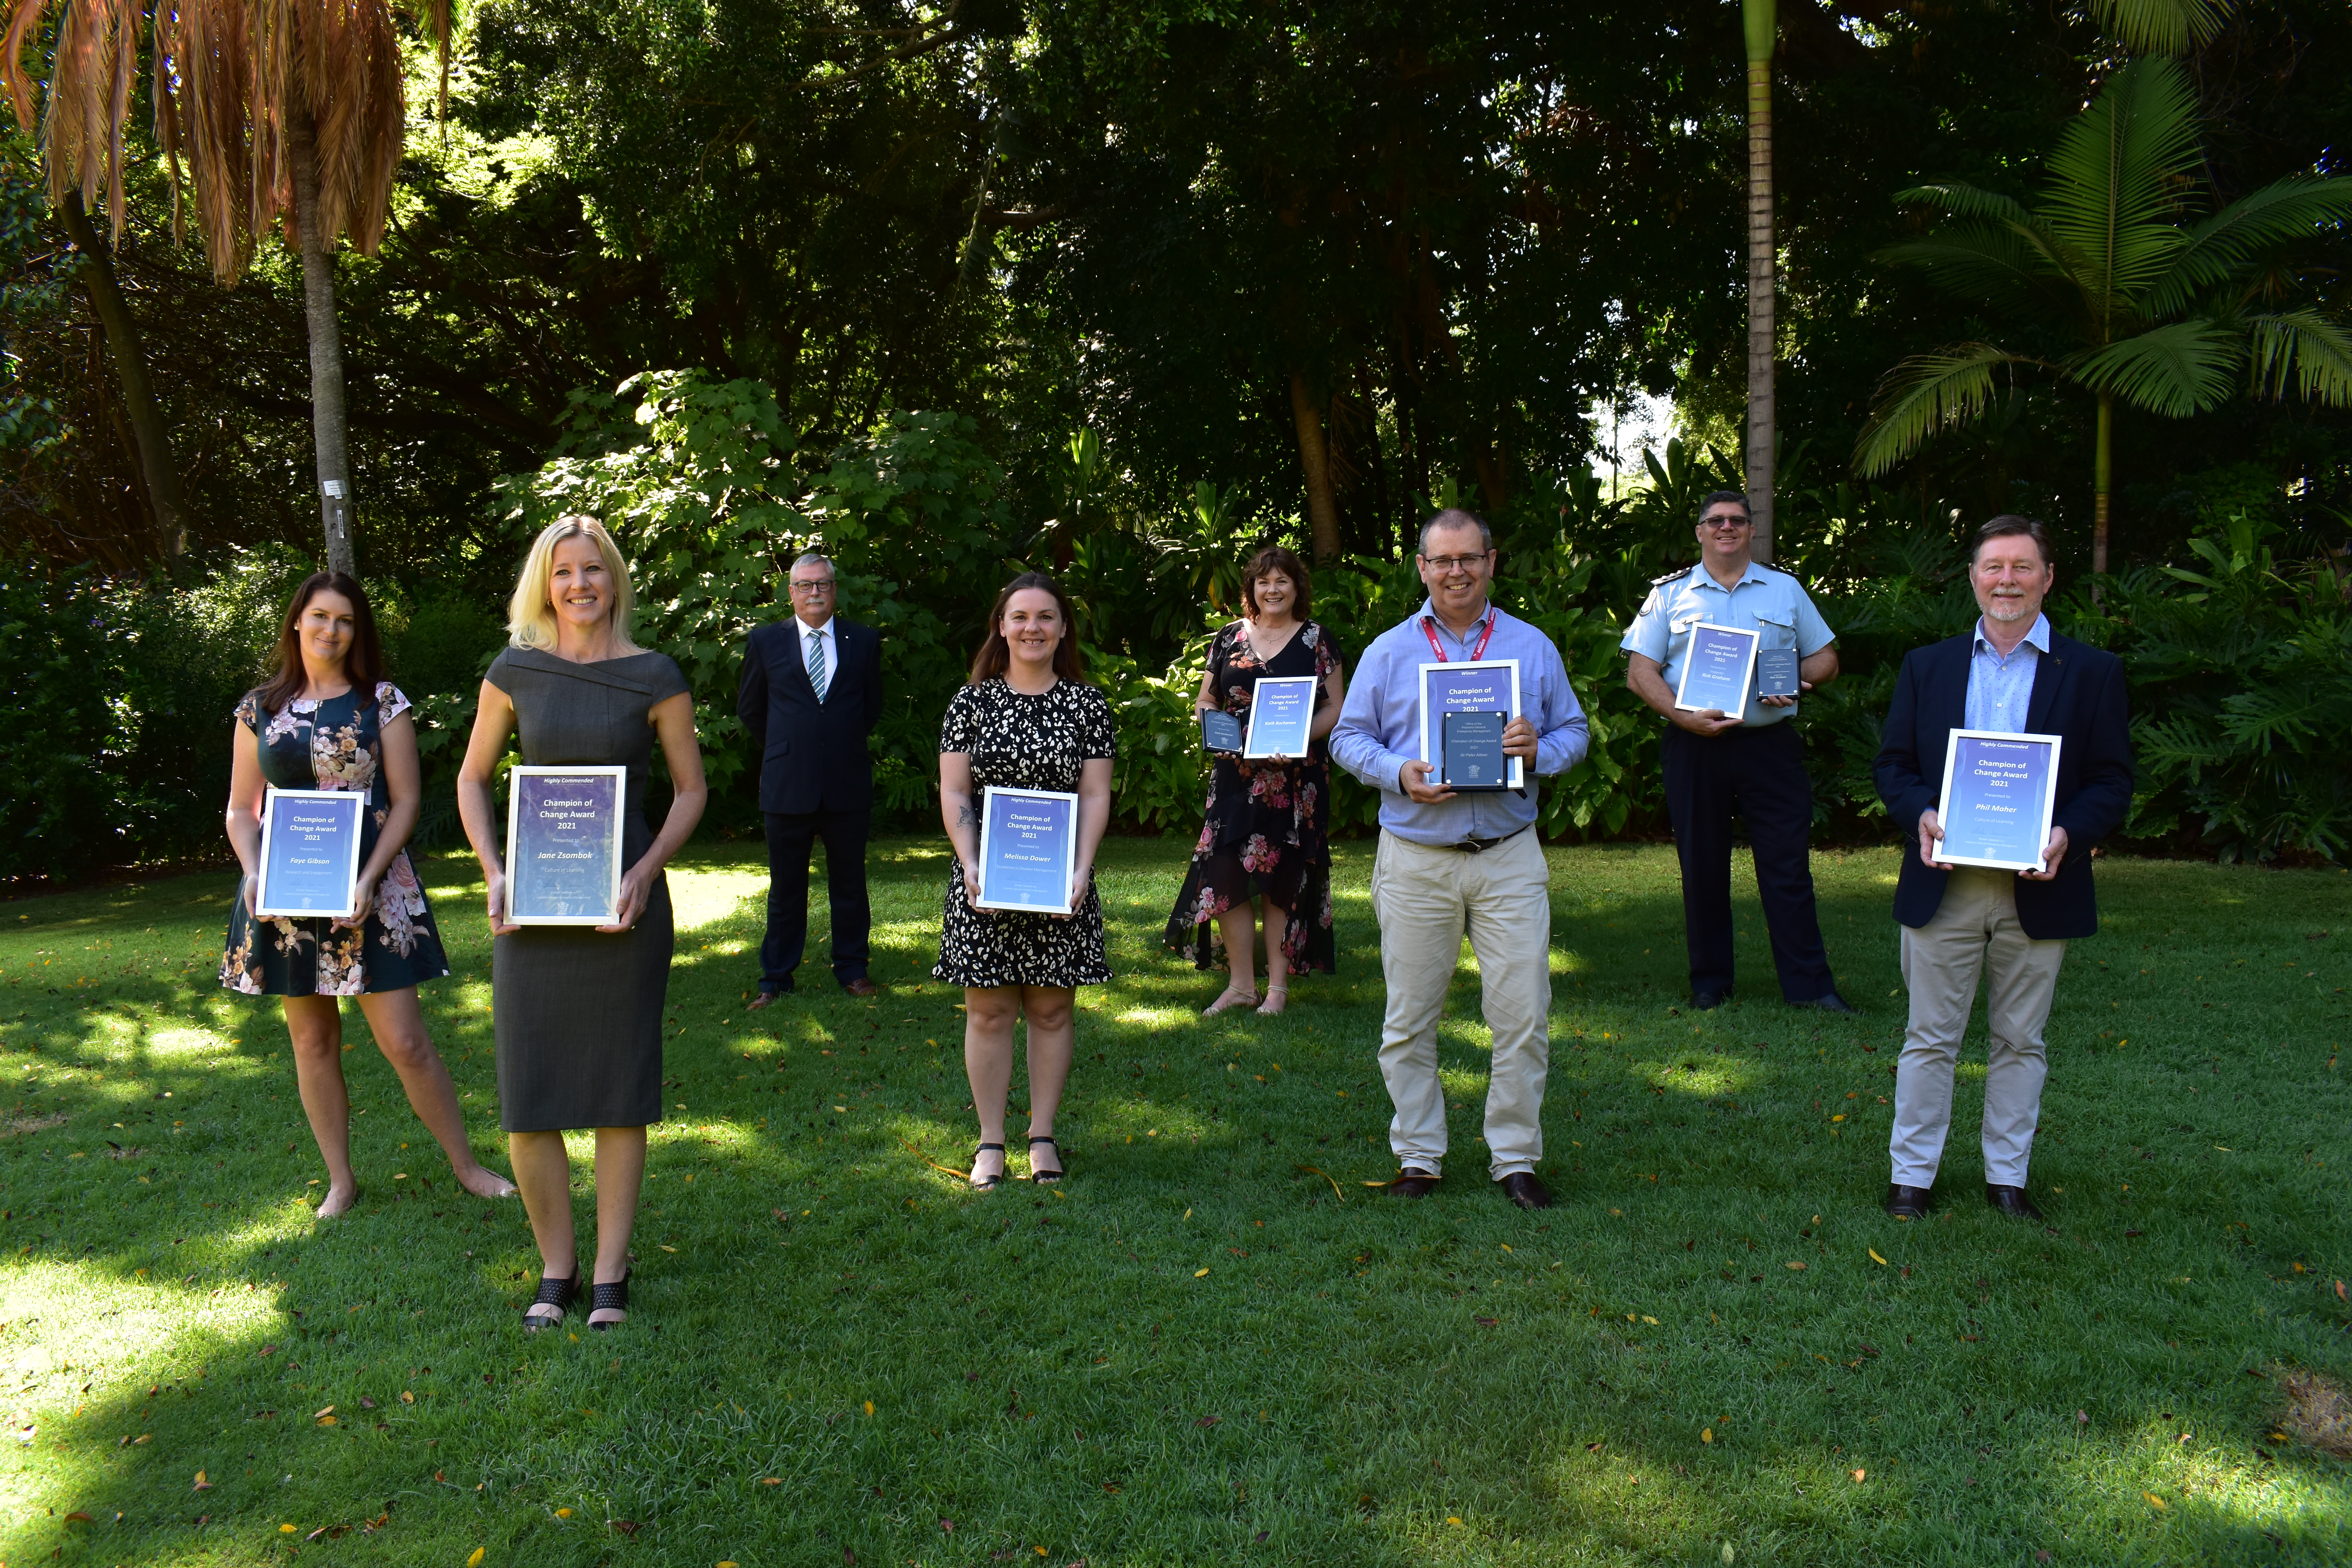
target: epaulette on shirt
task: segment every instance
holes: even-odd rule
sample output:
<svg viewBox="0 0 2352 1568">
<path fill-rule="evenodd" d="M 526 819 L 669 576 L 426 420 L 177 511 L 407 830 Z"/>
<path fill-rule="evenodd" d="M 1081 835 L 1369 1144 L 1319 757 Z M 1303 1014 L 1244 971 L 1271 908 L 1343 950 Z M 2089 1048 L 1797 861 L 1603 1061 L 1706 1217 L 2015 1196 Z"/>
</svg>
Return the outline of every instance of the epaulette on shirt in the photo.
<svg viewBox="0 0 2352 1568">
<path fill-rule="evenodd" d="M 1696 569 L 1696 563 L 1653 579 L 1653 587 L 1660 587 L 1685 578 Z"/>
</svg>

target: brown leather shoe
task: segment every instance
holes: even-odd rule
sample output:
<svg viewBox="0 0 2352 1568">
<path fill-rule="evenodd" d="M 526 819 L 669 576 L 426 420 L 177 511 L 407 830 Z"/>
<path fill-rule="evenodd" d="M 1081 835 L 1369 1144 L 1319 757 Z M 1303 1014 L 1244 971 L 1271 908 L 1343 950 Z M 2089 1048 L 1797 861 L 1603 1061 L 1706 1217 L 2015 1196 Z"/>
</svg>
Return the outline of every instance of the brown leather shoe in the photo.
<svg viewBox="0 0 2352 1568">
<path fill-rule="evenodd" d="M 1550 1207 L 1553 1200 L 1547 1187 L 1533 1173 L 1520 1172 L 1506 1175 L 1498 1184 L 1511 1202 L 1524 1210 L 1537 1210 Z"/>
<path fill-rule="evenodd" d="M 1387 1189 L 1391 1195 L 1416 1199 L 1425 1197 L 1437 1188 L 1442 1178 L 1422 1168 L 1408 1165 L 1401 1170 L 1399 1176 L 1390 1183 Z"/>
<path fill-rule="evenodd" d="M 1987 1200 L 1990 1205 L 2005 1214 L 2040 1223 L 2045 1218 L 2028 1197 L 2023 1188 L 1988 1184 L 1986 1189 Z"/>
<path fill-rule="evenodd" d="M 857 997 L 870 997 L 879 994 L 879 988 L 868 977 L 859 976 L 843 983 L 843 989 L 847 994 Z"/>
<path fill-rule="evenodd" d="M 1925 1219 L 1933 1201 L 1932 1188 L 1890 1183 L 1884 1208 L 1890 1216 L 1899 1220 Z"/>
<path fill-rule="evenodd" d="M 755 1011 L 761 1010 L 779 1004 L 787 993 L 762 991 L 756 994 L 748 1005 L 748 1010 Z"/>
</svg>

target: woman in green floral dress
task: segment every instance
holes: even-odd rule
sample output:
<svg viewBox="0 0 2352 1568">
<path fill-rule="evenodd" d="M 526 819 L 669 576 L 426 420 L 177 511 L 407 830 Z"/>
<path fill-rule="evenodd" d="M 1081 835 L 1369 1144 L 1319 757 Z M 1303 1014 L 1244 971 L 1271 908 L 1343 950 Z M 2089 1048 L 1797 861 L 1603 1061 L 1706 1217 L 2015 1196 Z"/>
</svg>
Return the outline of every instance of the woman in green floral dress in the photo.
<svg viewBox="0 0 2352 1568">
<path fill-rule="evenodd" d="M 350 1157 L 350 1105 L 341 1066 L 341 996 L 356 998 L 380 1048 L 401 1079 L 412 1106 L 442 1146 L 462 1187 L 483 1197 L 512 1195 L 514 1187 L 474 1158 L 450 1076 L 432 1043 L 418 1004 L 417 984 L 450 973 L 430 907 L 404 848 L 420 806 L 420 768 L 408 700 L 382 676 L 380 644 L 363 590 L 341 574 L 318 573 L 298 589 L 281 623 L 276 676 L 236 705 L 227 828 L 245 873 L 231 914 L 220 982 L 229 991 L 283 997 L 301 1097 L 330 1176 L 317 1215 L 328 1218 L 350 1209 L 359 1193 Z M 347 920 L 258 918 L 253 914 L 266 784 L 284 789 L 364 791 L 370 806 L 363 814 L 359 907 Z"/>
</svg>

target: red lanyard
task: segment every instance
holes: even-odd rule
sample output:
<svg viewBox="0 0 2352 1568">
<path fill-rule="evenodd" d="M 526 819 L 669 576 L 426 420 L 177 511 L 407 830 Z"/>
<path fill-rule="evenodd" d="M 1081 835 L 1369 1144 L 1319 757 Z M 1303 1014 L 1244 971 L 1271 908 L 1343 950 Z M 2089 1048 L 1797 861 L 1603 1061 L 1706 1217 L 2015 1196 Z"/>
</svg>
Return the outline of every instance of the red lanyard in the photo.
<svg viewBox="0 0 2352 1568">
<path fill-rule="evenodd" d="M 1498 612 L 1490 605 L 1485 628 L 1475 649 L 1471 652 L 1466 662 L 1476 662 L 1482 659 L 1498 619 Z M 1433 627 L 1433 616 L 1423 616 L 1423 629 L 1439 662 L 1444 663 L 1453 662 L 1441 646 Z"/>
</svg>

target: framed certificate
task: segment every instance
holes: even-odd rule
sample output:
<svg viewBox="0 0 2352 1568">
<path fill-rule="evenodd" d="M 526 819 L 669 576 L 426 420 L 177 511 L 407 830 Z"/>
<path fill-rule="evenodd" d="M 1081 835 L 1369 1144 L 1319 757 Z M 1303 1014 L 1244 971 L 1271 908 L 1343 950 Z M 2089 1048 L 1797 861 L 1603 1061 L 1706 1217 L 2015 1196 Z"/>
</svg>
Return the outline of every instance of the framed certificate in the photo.
<svg viewBox="0 0 2352 1568">
<path fill-rule="evenodd" d="M 981 893 L 975 908 L 1053 914 L 1072 914 L 1071 889 L 1074 879 L 1079 797 L 1076 794 L 987 786 L 983 791 L 979 853 Z"/>
<path fill-rule="evenodd" d="M 1419 667 L 1421 759 L 1432 763 L 1434 774 L 1441 780 L 1445 776 L 1444 715 L 1450 712 L 1501 712 L 1506 723 L 1520 715 L 1519 665 L 1516 658 L 1448 663 L 1423 663 Z M 1507 763 L 1507 776 L 1500 787 L 1524 788 L 1525 761 L 1512 756 Z"/>
<path fill-rule="evenodd" d="M 625 800 L 627 768 L 618 765 L 550 766 L 519 765 L 510 770 L 506 895 L 507 921 L 516 925 L 595 926 L 613 924 L 618 912 L 623 850 L 622 816 Z"/>
<path fill-rule="evenodd" d="M 1215 709 L 1199 709 L 1203 749 L 1213 752 L 1239 752 L 1243 748 L 1244 737 L 1240 722 L 1230 714 Z"/>
<path fill-rule="evenodd" d="M 1758 632 L 1700 622 L 1691 627 L 1675 703 L 1678 710 L 1695 711 L 1718 710 L 1727 717 L 1743 716 L 1749 696 L 1759 639 Z"/>
<path fill-rule="evenodd" d="M 2023 871 L 2042 869 L 2053 810 L 2062 736 L 1955 729 L 1950 731 L 1937 815 L 1945 833 L 1935 856 L 1938 864 Z"/>
<path fill-rule="evenodd" d="M 266 787 L 255 913 L 259 917 L 341 919 L 356 910 L 362 844 L 368 797 L 365 792 L 280 789 Z"/>
<path fill-rule="evenodd" d="M 1310 733 L 1319 678 L 1312 677 L 1261 678 L 1255 681 L 1246 738 L 1243 752 L 1244 758 L 1305 758 L 1311 747 Z"/>
</svg>

